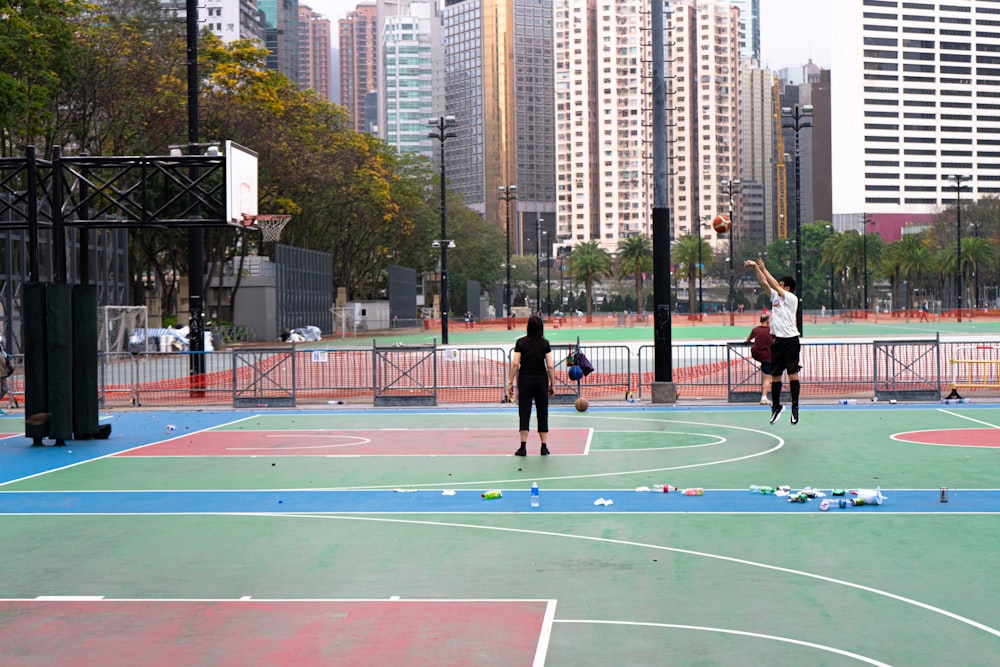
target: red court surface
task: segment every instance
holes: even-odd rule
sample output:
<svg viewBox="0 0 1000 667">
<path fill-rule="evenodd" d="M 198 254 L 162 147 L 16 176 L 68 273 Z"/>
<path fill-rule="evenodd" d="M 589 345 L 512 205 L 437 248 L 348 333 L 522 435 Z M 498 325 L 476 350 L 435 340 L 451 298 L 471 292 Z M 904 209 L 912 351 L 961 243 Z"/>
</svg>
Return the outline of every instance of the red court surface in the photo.
<svg viewBox="0 0 1000 667">
<path fill-rule="evenodd" d="M 899 441 L 926 444 L 948 446 L 995 447 L 1000 447 L 1000 429 L 994 428 L 970 428 L 962 429 L 926 430 L 894 434 L 892 438 Z"/>
<path fill-rule="evenodd" d="M 77 600 L 0 601 L 0 652 L 6 665 L 143 665 L 150 667 L 185 665 L 241 666 L 254 665 L 532 665 L 538 655 L 544 659 L 549 633 L 546 600 L 437 601 L 433 600 L 320 601 Z"/>
<path fill-rule="evenodd" d="M 120 453 L 115 456 L 416 456 L 511 455 L 517 447 L 517 433 L 509 429 L 374 429 L 361 430 L 202 431 Z M 588 449 L 592 430 L 568 428 L 550 432 L 549 446 L 555 455 L 584 455 Z"/>
</svg>

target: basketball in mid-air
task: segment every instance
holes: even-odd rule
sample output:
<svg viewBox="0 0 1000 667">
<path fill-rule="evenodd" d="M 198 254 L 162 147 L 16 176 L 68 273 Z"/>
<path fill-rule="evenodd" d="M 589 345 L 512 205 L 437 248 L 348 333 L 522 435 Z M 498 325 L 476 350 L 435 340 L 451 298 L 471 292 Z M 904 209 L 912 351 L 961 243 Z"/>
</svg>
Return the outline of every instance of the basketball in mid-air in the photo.
<svg viewBox="0 0 1000 667">
<path fill-rule="evenodd" d="M 575 402 L 575 406 L 578 411 L 583 412 L 587 410 L 589 406 L 587 399 L 583 397 L 579 397 Z"/>
<path fill-rule="evenodd" d="M 724 214 L 720 214 L 713 219 L 712 226 L 716 233 L 722 234 L 726 233 L 730 230 L 732 225 L 730 217 Z"/>
</svg>

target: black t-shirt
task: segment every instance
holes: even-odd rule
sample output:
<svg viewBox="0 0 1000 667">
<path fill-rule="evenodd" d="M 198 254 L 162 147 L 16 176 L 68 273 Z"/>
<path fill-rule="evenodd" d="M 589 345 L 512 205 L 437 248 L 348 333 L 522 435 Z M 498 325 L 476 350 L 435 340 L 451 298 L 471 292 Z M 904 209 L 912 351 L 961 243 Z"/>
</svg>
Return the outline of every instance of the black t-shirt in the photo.
<svg viewBox="0 0 1000 667">
<path fill-rule="evenodd" d="M 531 339 L 526 336 L 516 340 L 515 351 L 521 354 L 519 374 L 537 376 L 547 376 L 545 358 L 546 354 L 552 351 L 550 344 L 545 338 Z"/>
</svg>

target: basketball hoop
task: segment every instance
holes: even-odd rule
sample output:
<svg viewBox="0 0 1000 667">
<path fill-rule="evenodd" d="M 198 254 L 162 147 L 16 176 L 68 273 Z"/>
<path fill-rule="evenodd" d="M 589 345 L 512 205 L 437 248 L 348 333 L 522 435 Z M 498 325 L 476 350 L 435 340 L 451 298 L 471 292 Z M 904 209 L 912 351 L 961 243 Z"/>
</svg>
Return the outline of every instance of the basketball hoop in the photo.
<svg viewBox="0 0 1000 667">
<path fill-rule="evenodd" d="M 242 226 L 246 229 L 257 229 L 261 231 L 263 242 L 277 242 L 285 225 L 291 220 L 292 216 L 287 214 L 268 214 L 260 215 L 242 214 Z"/>
</svg>

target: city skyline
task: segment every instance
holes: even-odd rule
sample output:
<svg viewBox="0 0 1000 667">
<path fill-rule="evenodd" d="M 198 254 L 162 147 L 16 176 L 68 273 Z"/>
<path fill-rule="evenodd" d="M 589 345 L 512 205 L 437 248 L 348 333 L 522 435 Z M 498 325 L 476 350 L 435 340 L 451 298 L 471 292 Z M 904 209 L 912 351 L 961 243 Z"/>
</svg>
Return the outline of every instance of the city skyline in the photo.
<svg viewBox="0 0 1000 667">
<path fill-rule="evenodd" d="M 830 68 L 830 36 L 829 24 L 831 0 L 761 0 L 761 15 L 762 67 L 777 69 L 805 64 L 809 59 L 824 68 Z M 300 4 L 307 6 L 331 20 L 333 24 L 333 33 L 337 35 L 336 22 L 355 9 L 363 0 L 300 0 Z M 374 4 L 375 0 L 370 0 L 370 4 Z"/>
</svg>

